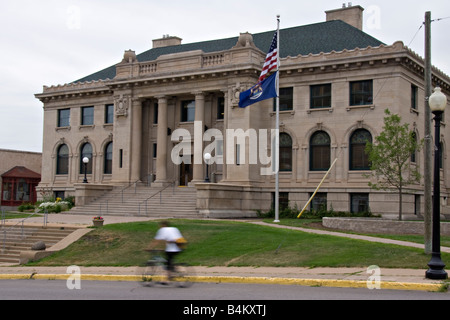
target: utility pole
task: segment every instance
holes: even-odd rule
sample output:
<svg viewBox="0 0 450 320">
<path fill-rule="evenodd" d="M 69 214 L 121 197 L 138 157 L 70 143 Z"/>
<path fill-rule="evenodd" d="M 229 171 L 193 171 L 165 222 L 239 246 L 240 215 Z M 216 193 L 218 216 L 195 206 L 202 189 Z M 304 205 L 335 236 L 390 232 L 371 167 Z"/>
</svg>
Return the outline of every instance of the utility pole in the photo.
<svg viewBox="0 0 450 320">
<path fill-rule="evenodd" d="M 425 17 L 425 142 L 424 151 L 425 155 L 424 174 L 424 196 L 425 200 L 424 223 L 424 232 L 425 254 L 432 254 L 432 178 L 433 174 L 432 167 L 432 151 L 431 120 L 431 110 L 429 106 L 429 98 L 432 93 L 432 76 L 431 53 L 431 12 L 426 12 Z"/>
</svg>

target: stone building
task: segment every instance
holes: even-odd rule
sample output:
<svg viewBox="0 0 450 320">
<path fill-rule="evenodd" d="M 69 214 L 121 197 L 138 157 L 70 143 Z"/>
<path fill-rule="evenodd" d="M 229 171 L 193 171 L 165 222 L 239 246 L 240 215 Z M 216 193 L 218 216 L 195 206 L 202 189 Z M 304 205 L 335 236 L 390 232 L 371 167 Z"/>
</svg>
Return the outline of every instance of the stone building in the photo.
<svg viewBox="0 0 450 320">
<path fill-rule="evenodd" d="M 273 36 L 274 30 L 257 34 L 243 33 L 238 37 L 185 44 L 178 37 L 168 36 L 153 41 L 153 48 L 137 56 L 133 50 L 126 51 L 120 63 L 69 84 L 45 87 L 37 96 L 44 103 L 44 128 L 43 161 L 41 188 L 51 188 L 58 193 L 85 195 L 101 193 L 112 187 L 138 182 L 149 183 L 156 188 L 172 184 L 196 188 L 197 208 L 204 216 L 223 217 L 252 215 L 256 209 L 268 210 L 272 204 L 275 176 L 261 174 L 271 163 L 260 161 L 271 154 L 270 136 L 261 135 L 265 131 L 275 128 L 274 102 L 270 99 L 244 109 L 238 107 L 239 93 L 248 89 L 256 83 Z M 398 197 L 395 193 L 375 192 L 368 187 L 369 162 L 363 150 L 367 141 L 372 141 L 382 130 L 385 109 L 398 114 L 414 129 L 417 139 L 424 139 L 424 60 L 400 42 L 385 44 L 362 31 L 363 8 L 357 5 L 328 11 L 326 22 L 280 30 L 280 122 L 280 201 L 303 207 L 333 161 L 337 158 L 336 166 L 327 179 L 312 205 L 316 207 L 324 204 L 337 211 L 361 211 L 370 209 L 373 213 L 393 214 L 397 212 Z M 404 213 L 419 214 L 423 211 L 423 183 L 408 187 L 408 193 L 404 198 Z M 442 205 L 447 207 L 448 181 L 450 164 L 446 151 L 449 126 L 442 128 L 443 159 L 442 178 Z M 434 67 L 433 86 L 440 86 L 445 94 L 450 94 L 450 78 Z M 411 160 L 423 170 L 424 154 L 415 154 Z M 207 167 L 202 155 L 211 149 L 214 162 Z M 86 169 L 89 184 L 82 184 L 85 166 L 82 161 L 85 156 L 90 159 Z M 207 168 L 214 183 L 204 183 Z"/>
</svg>

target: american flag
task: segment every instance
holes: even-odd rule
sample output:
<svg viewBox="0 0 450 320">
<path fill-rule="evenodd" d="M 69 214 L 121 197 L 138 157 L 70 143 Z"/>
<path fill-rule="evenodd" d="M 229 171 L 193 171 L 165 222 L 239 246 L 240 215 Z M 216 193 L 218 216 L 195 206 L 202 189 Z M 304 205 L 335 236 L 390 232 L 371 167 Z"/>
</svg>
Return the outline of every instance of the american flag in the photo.
<svg viewBox="0 0 450 320">
<path fill-rule="evenodd" d="M 262 72 L 259 79 L 259 82 L 262 82 L 272 70 L 277 69 L 278 65 L 278 56 L 277 37 L 277 33 L 276 31 L 271 45 L 268 53 L 266 57 Z"/>
</svg>

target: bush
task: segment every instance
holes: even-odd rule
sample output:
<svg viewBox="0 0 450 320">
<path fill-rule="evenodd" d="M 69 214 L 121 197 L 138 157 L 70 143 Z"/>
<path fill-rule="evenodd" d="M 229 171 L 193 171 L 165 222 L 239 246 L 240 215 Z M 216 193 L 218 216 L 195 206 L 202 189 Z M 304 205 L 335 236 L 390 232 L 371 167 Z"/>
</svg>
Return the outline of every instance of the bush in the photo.
<svg viewBox="0 0 450 320">
<path fill-rule="evenodd" d="M 57 201 L 55 202 L 44 202 L 39 205 L 38 210 L 39 213 L 43 213 L 47 210 L 48 213 L 59 213 L 63 211 L 68 211 L 72 207 L 70 203 L 71 202 L 63 201 Z"/>
<path fill-rule="evenodd" d="M 69 207 L 71 208 L 75 206 L 75 198 L 74 196 L 71 196 L 67 197 L 63 200 L 69 203 Z"/>
<path fill-rule="evenodd" d="M 25 203 L 23 204 L 18 207 L 18 211 L 23 212 L 29 210 L 34 210 L 35 208 L 35 206 L 33 204 L 29 203 Z"/>
</svg>

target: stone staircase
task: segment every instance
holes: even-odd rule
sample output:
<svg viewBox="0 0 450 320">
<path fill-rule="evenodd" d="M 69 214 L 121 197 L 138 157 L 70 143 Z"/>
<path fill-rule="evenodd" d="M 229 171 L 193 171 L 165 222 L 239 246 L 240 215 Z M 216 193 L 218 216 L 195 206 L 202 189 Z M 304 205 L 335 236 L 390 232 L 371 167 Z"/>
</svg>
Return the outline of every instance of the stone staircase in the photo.
<svg viewBox="0 0 450 320">
<path fill-rule="evenodd" d="M 196 208 L 197 204 L 196 191 L 195 187 L 178 187 L 170 186 L 165 188 L 149 187 L 143 184 L 131 185 L 126 191 L 118 187 L 98 198 L 86 205 L 82 206 L 77 206 L 71 209 L 70 214 L 77 214 L 97 216 L 109 215 L 126 216 L 140 216 L 160 218 L 201 218 Z"/>
<path fill-rule="evenodd" d="M 44 228 L 37 226 L 24 226 L 22 231 L 22 225 L 16 225 L 18 226 L 10 227 L 6 226 L 0 229 L 0 265 L 5 264 L 18 264 L 20 259 L 20 253 L 23 251 L 30 251 L 32 246 L 37 242 L 42 241 L 45 243 L 47 249 L 64 239 L 73 232 L 77 230 L 77 228 L 65 227 L 56 227 L 48 226 Z"/>
</svg>

